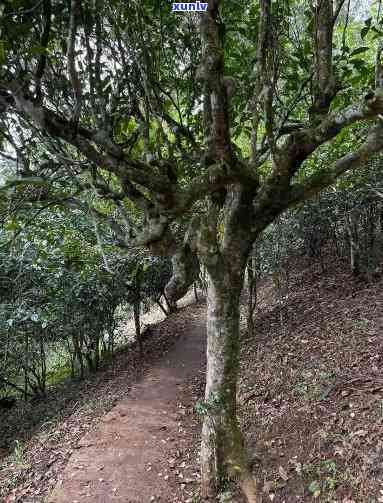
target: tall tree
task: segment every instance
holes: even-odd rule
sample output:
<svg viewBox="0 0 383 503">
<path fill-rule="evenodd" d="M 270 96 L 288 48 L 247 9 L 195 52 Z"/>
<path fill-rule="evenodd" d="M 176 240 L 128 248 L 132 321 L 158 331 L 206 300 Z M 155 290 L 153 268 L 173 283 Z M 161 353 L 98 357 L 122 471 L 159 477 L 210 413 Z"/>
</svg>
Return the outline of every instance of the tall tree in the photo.
<svg viewBox="0 0 383 503">
<path fill-rule="evenodd" d="M 48 199 L 86 211 L 111 226 L 121 247 L 148 246 L 153 252 L 173 255 L 173 275 L 166 292 L 172 303 L 182 296 L 195 279 L 201 262 L 209 275 L 207 307 L 207 375 L 201 458 L 203 499 L 213 501 L 225 477 L 237 477 L 249 502 L 257 501 L 256 492 L 236 414 L 236 393 L 240 348 L 239 325 L 239 302 L 247 260 L 255 240 L 270 223 L 286 209 L 320 192 L 345 172 L 363 167 L 368 159 L 383 149 L 383 76 L 380 26 L 371 17 L 361 26 L 353 19 L 354 36 L 350 36 L 350 2 L 329 0 L 243 1 L 208 0 L 208 12 L 171 14 L 167 1 L 95 1 L 20 0 L 15 11 L 14 3 L 7 0 L 2 8 L 0 51 L 1 74 L 0 79 L 1 136 L 12 146 L 18 161 L 18 174 L 28 184 L 50 180 Z M 345 137 L 352 138 L 355 149 L 332 157 L 322 146 L 331 141 L 341 143 Z M 100 204 L 96 207 L 90 204 L 89 191 L 98 193 Z M 376 47 L 376 59 L 373 64 L 371 51 Z M 366 38 L 370 45 L 358 45 Z"/>
</svg>

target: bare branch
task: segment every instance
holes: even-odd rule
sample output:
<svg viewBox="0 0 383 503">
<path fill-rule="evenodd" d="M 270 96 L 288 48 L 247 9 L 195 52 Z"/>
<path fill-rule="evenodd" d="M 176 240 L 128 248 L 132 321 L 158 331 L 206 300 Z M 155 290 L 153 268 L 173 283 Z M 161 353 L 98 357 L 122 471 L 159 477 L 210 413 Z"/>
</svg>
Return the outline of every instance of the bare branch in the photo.
<svg viewBox="0 0 383 503">
<path fill-rule="evenodd" d="M 13 162 L 17 162 L 17 158 L 14 157 L 10 155 L 6 154 L 5 153 L 0 151 L 0 156 L 4 158 L 5 159 L 9 160 Z"/>
</svg>

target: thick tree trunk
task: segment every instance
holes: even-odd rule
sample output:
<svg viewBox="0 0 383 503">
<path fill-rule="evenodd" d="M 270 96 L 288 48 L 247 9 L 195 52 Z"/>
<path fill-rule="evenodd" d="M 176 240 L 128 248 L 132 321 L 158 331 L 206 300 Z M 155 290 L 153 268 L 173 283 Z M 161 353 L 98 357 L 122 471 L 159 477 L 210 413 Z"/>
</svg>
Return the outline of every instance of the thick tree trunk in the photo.
<svg viewBox="0 0 383 503">
<path fill-rule="evenodd" d="M 202 497 L 205 501 L 214 501 L 224 481 L 228 478 L 240 480 L 242 489 L 249 503 L 256 503 L 255 484 L 251 474 L 242 435 L 237 421 L 236 404 L 237 381 L 239 366 L 240 340 L 239 321 L 239 302 L 243 279 L 243 273 L 240 279 L 231 277 L 227 272 L 223 280 L 216 280 L 210 276 L 209 281 L 207 303 L 207 379 L 205 397 L 205 415 L 203 424 L 202 435 L 201 457 Z"/>
</svg>

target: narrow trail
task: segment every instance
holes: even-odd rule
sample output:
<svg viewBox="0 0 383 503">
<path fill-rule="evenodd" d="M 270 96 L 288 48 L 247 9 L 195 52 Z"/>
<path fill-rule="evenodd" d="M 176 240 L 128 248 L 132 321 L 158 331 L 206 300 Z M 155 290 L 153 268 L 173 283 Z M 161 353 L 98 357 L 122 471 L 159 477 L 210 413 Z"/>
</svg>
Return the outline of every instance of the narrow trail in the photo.
<svg viewBox="0 0 383 503">
<path fill-rule="evenodd" d="M 156 501 L 171 503 L 187 501 L 185 489 L 190 481 L 177 469 L 180 457 L 194 444 L 199 432 L 199 425 L 190 413 L 196 399 L 191 383 L 198 380 L 205 368 L 205 306 L 200 304 L 183 310 L 184 327 L 177 341 L 167 354 L 134 385 L 128 398 L 120 402 L 107 414 L 103 417 L 97 429 L 83 437 L 68 463 L 49 499 L 49 503 L 74 503 L 79 502 L 106 503 L 110 502 L 141 503 Z"/>
</svg>

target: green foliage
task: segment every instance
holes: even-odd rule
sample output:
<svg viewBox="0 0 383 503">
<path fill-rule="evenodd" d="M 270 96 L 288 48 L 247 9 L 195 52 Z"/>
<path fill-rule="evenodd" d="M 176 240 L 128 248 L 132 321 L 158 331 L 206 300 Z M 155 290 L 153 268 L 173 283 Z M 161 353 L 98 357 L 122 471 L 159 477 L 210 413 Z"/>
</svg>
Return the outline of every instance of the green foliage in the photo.
<svg viewBox="0 0 383 503">
<path fill-rule="evenodd" d="M 198 401 L 195 407 L 197 413 L 201 416 L 210 414 L 214 414 L 214 411 L 225 405 L 225 401 L 224 397 L 223 397 L 218 394 L 213 394 L 208 401 L 202 400 Z"/>
<path fill-rule="evenodd" d="M 132 307 L 139 314 L 142 305 L 158 300 L 171 273 L 169 261 L 148 256 L 145 251 L 130 248 L 133 242 L 153 225 L 161 228 L 151 241 L 154 246 L 178 224 L 181 235 L 193 215 L 205 216 L 204 190 L 191 198 L 190 208 L 181 204 L 189 198 L 182 190 L 211 164 L 207 149 L 214 132 L 221 132 L 227 115 L 236 158 L 246 162 L 250 157 L 255 103 L 268 89 L 275 88 L 271 102 L 259 106 L 259 136 L 255 143 L 265 154 L 256 174 L 262 184 L 252 183 L 255 205 L 260 205 L 259 218 L 266 225 L 291 203 L 292 186 L 316 177 L 319 182 L 326 178 L 322 169 L 364 143 L 368 124 L 362 123 L 338 131 L 336 126 L 323 137 L 317 127 L 322 118 L 315 113 L 317 77 L 313 33 L 317 32 L 312 1 L 302 0 L 271 1 L 269 47 L 264 75 L 256 75 L 261 47 L 257 47 L 261 1 L 221 2 L 215 37 L 213 28 L 208 38 L 212 53 L 226 55 L 210 73 L 220 70 L 235 82 L 233 96 L 219 93 L 228 79 L 201 79 L 200 16 L 170 15 L 170 1 L 83 0 L 75 21 L 75 60 L 70 62 L 70 1 L 34 2 L 27 0 L 5 0 L 0 7 L 0 126 L 2 155 L 13 160 L 8 173 L 1 173 L 0 232 L 0 391 L 12 389 L 25 395 L 46 393 L 46 386 L 69 372 L 83 376 L 86 370 L 96 371 L 103 356 L 112 354 L 116 343 L 117 309 Z M 320 259 L 330 242 L 342 258 L 349 253 L 350 213 L 359 210 L 356 230 L 366 238 L 362 259 L 370 275 L 376 268 L 382 230 L 366 225 L 383 209 L 376 199 L 360 195 L 359 186 L 372 180 L 357 174 L 338 183 L 335 190 L 282 216 L 269 226 L 255 247 L 257 275 L 273 273 L 278 290 L 290 255 L 304 254 Z M 329 94 L 338 89 L 329 112 L 339 112 L 352 103 L 363 104 L 375 83 L 375 50 L 383 34 L 379 15 L 362 20 L 353 13 L 342 12 L 334 28 L 334 82 L 328 82 Z M 227 223 L 241 206 L 226 193 L 239 166 L 234 160 L 227 168 L 222 199 L 226 197 Z M 223 397 L 215 396 L 195 407 L 204 416 L 225 406 Z M 290 165 L 284 167 L 282 150 L 273 165 L 271 158 L 286 137 L 285 128 L 294 132 L 285 146 L 291 148 Z M 315 497 L 323 488 L 316 476 L 322 474 L 331 490 L 332 466 L 320 466 L 310 490 Z M 211 234 L 229 250 L 245 243 L 245 232 L 241 233 L 242 244 L 223 239 L 224 225 L 218 225 Z M 325 390 L 299 381 L 296 391 L 303 394 L 325 397 Z M 7 104 L 12 83 L 18 86 L 17 106 Z M 209 129 L 209 103 L 220 119 Z M 213 173 L 202 189 L 216 191 Z M 24 99 L 34 113 L 19 112 Z M 61 369 L 55 363 L 64 352 Z M 221 103 L 229 103 L 229 110 L 219 108 Z"/>
<path fill-rule="evenodd" d="M 1 344 L 0 389 L 35 394 L 44 394 L 47 386 L 78 372 L 83 377 L 86 367 L 92 371 L 97 369 L 104 354 L 111 354 L 119 342 L 115 340 L 118 321 L 115 313 L 118 307 L 132 304 L 136 301 L 135 278 L 139 266 L 142 275 L 140 301 L 148 305 L 160 296 L 170 276 L 171 270 L 170 261 L 151 257 L 142 252 L 123 253 L 109 243 L 100 249 L 95 235 L 92 223 L 85 215 L 54 210 L 48 211 L 34 219 L 33 226 L 24 227 L 25 217 L 21 214 L 4 223 L 0 236 L 0 340 Z M 12 239 L 13 233 L 18 233 L 16 238 Z"/>
<path fill-rule="evenodd" d="M 15 466 L 20 469 L 21 468 L 26 469 L 30 468 L 30 465 L 26 463 L 25 452 L 25 447 L 23 443 L 18 440 L 14 440 L 14 446 L 13 451 L 11 455 L 11 459 Z"/>
<path fill-rule="evenodd" d="M 218 499 L 219 503 L 229 503 L 233 501 L 233 493 L 230 491 L 226 491 L 222 493 L 221 492 Z"/>
<path fill-rule="evenodd" d="M 360 272 L 370 278 L 379 271 L 381 256 L 382 233 L 381 214 L 383 203 L 379 190 L 383 183 L 381 171 L 382 158 L 378 157 L 370 161 L 368 170 L 352 174 L 340 179 L 336 185 L 315 199 L 308 201 L 280 217 L 265 231 L 255 246 L 254 251 L 259 275 L 281 272 L 288 267 L 286 260 L 292 256 L 304 255 L 321 260 L 325 253 L 330 252 L 348 261 L 350 255 L 349 214 L 357 215 L 357 226 Z M 336 154 L 337 143 L 328 155 L 342 155 L 338 150 Z M 346 141 L 342 146 L 342 151 L 350 144 Z M 313 165 L 306 170 L 316 170 Z M 317 162 L 326 162 L 319 158 Z"/>
<path fill-rule="evenodd" d="M 302 475 L 309 478 L 314 476 L 318 477 L 307 485 L 308 492 L 315 498 L 319 498 L 323 493 L 328 493 L 334 490 L 344 478 L 341 473 L 338 472 L 336 462 L 332 459 L 323 459 L 317 465 L 306 464 L 302 466 Z"/>
</svg>

